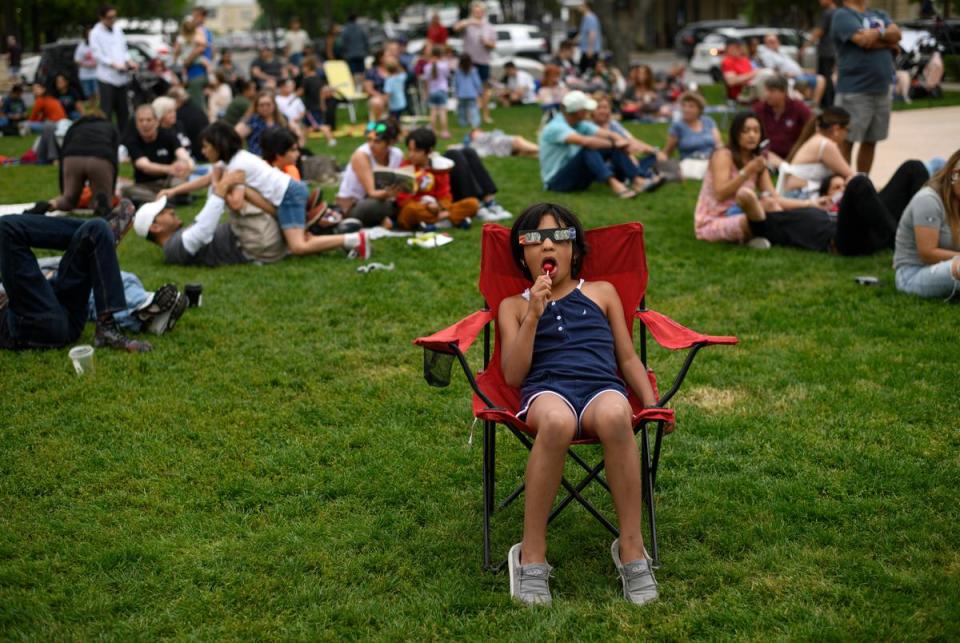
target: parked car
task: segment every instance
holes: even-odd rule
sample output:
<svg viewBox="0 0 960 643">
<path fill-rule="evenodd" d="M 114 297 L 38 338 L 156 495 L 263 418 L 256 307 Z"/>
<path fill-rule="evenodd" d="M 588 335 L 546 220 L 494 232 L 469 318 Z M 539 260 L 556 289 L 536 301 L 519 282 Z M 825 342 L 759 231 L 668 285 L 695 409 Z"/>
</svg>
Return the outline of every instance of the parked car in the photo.
<svg viewBox="0 0 960 643">
<path fill-rule="evenodd" d="M 539 60 L 545 57 L 549 52 L 547 40 L 537 27 L 523 24 L 507 24 L 503 25 L 493 25 L 498 39 L 493 54 L 503 58 L 523 58 Z M 425 39 L 419 39 L 408 42 L 407 51 L 415 55 L 419 54 L 423 48 Z M 462 52 L 462 38 L 450 37 L 446 43 L 458 52 Z"/>
<path fill-rule="evenodd" d="M 692 58 L 696 45 L 700 43 L 706 35 L 720 28 L 744 28 L 748 26 L 743 20 L 709 20 L 689 23 L 675 35 L 675 51 L 678 56 L 688 59 Z"/>
<path fill-rule="evenodd" d="M 162 34 L 134 33 L 125 33 L 126 40 L 129 46 L 133 44 L 139 45 L 141 49 L 148 53 L 151 59 L 155 58 L 161 60 L 168 66 L 172 65 L 173 61 L 173 49 Z"/>
<path fill-rule="evenodd" d="M 925 19 L 927 20 L 919 20 L 905 21 L 897 24 L 902 28 L 906 28 L 929 32 L 932 36 L 943 49 L 943 55 L 960 54 L 960 19 L 936 20 Z"/>
<path fill-rule="evenodd" d="M 548 42 L 543 33 L 535 26 L 523 24 L 494 24 L 497 40 L 495 51 L 498 55 L 506 57 L 515 57 L 519 56 L 528 58 L 539 59 L 549 53 Z"/>
<path fill-rule="evenodd" d="M 767 27 L 760 27 L 743 28 L 723 28 L 706 35 L 701 43 L 694 48 L 694 54 L 690 61 L 690 68 L 695 72 L 711 74 L 715 79 L 721 75 L 720 65 L 724 55 L 727 42 L 737 39 L 746 41 L 753 37 L 762 40 L 765 35 L 772 32 L 777 34 L 780 42 L 780 51 L 798 61 L 800 46 L 806 38 L 803 32 L 794 29 Z M 803 66 L 811 66 L 808 61 L 804 61 Z"/>
<path fill-rule="evenodd" d="M 43 46 L 35 73 L 32 77 L 24 74 L 29 82 L 38 82 L 50 86 L 55 75 L 59 73 L 66 73 L 73 84 L 79 88 L 78 68 L 73 58 L 79 39 L 64 39 Z M 141 69 L 149 68 L 152 61 L 156 59 L 151 51 L 143 44 L 135 42 L 128 42 L 128 49 L 132 60 L 138 64 Z"/>
</svg>

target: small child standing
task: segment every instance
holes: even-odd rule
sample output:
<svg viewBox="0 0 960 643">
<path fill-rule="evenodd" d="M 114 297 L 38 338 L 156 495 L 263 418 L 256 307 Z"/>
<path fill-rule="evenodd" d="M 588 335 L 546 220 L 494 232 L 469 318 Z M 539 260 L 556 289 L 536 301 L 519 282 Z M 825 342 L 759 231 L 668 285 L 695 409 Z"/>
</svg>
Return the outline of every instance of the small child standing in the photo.
<svg viewBox="0 0 960 643">
<path fill-rule="evenodd" d="M 450 139 L 447 116 L 447 105 L 449 94 L 449 82 L 451 71 L 449 64 L 441 55 L 441 49 L 438 45 L 432 49 L 428 63 L 424 66 L 423 73 L 427 86 L 431 125 L 441 138 Z"/>
<path fill-rule="evenodd" d="M 536 434 L 526 470 L 523 540 L 509 549 L 510 596 L 526 604 L 550 604 L 549 576 L 552 568 L 546 563 L 546 534 L 549 515 L 561 480 L 566 454 L 571 441 L 585 437 L 597 438 L 603 444 L 606 475 L 618 517 L 620 536 L 611 544 L 611 553 L 627 601 L 640 605 L 658 598 L 657 584 L 645 552 L 641 528 L 642 490 L 640 457 L 631 424 L 632 410 L 627 398 L 627 384 L 646 407 L 657 402 L 644 365 L 635 352 L 617 290 L 609 282 L 588 282 L 578 277 L 587 251 L 582 224 L 574 214 L 558 204 L 542 203 L 530 206 L 516 221 L 511 232 L 512 253 L 518 269 L 534 283 L 523 293 L 504 299 L 499 307 L 497 333 L 501 341 L 502 373 L 507 384 L 522 389 L 519 416 Z"/>
<path fill-rule="evenodd" d="M 406 135 L 407 158 L 400 166 L 412 166 L 415 171 L 415 193 L 399 193 L 396 198 L 398 209 L 397 222 L 400 228 L 410 230 L 415 229 L 422 224 L 434 225 L 442 221 L 448 221 L 450 225 L 461 227 L 469 227 L 471 217 L 475 216 L 479 209 L 479 200 L 471 197 L 453 201 L 450 183 L 450 168 L 454 164 L 449 158 L 432 154 L 437 142 L 435 133 L 427 128 L 419 128 Z"/>
<path fill-rule="evenodd" d="M 385 65 L 389 75 L 384 82 L 384 92 L 388 97 L 388 107 L 391 117 L 399 121 L 402 114 L 406 111 L 407 105 L 406 91 L 405 90 L 407 75 L 400 63 L 394 60 L 391 60 Z"/>
<path fill-rule="evenodd" d="M 482 93 L 483 87 L 479 74 L 468 54 L 462 54 L 459 60 L 459 64 L 454 76 L 454 88 L 457 100 L 458 121 L 461 127 L 469 126 L 475 128 L 480 126 L 480 116 L 477 104 L 478 99 Z"/>
</svg>

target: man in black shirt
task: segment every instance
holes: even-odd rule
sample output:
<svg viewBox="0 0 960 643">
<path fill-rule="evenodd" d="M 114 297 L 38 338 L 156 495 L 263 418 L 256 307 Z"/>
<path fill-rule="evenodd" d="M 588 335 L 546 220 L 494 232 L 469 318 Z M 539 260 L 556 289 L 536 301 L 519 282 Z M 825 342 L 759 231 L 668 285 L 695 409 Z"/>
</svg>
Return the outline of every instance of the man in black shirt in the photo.
<svg viewBox="0 0 960 643">
<path fill-rule="evenodd" d="M 836 63 L 836 51 L 830 35 L 830 31 L 833 15 L 837 8 L 835 0 L 819 0 L 819 4 L 823 10 L 820 24 L 811 31 L 811 40 L 817 45 L 817 64 L 816 73 L 823 76 L 826 80 L 826 88 L 821 103 L 822 108 L 833 104 L 834 90 L 832 78 Z"/>
<path fill-rule="evenodd" d="M 251 76 L 257 83 L 260 88 L 268 87 L 274 89 L 278 86 L 279 82 L 284 76 L 284 65 L 275 55 L 272 49 L 268 47 L 262 47 L 260 54 L 251 64 L 250 71 Z"/>
<path fill-rule="evenodd" d="M 196 161 L 207 162 L 201 152 L 200 134 L 210 123 L 206 112 L 195 104 L 190 98 L 186 90 L 181 87 L 175 87 L 168 92 L 168 96 L 174 99 L 176 103 L 176 124 L 177 132 L 182 135 L 181 139 L 185 138 L 190 141 L 189 153 Z"/>
<path fill-rule="evenodd" d="M 160 128 L 156 114 L 151 104 L 143 104 L 138 107 L 135 113 L 135 127 L 128 130 L 123 142 L 128 152 L 134 168 L 134 185 L 123 188 L 122 193 L 137 205 L 156 200 L 158 192 L 183 182 L 192 172 L 194 164 L 188 152 L 180 144 L 175 133 L 171 130 Z"/>
</svg>

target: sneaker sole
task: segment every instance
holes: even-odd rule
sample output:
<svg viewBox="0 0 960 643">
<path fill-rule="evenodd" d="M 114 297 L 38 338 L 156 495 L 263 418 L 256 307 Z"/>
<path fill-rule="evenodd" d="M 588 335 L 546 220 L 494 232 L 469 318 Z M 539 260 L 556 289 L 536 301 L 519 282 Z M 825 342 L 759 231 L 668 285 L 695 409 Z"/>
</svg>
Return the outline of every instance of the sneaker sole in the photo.
<svg viewBox="0 0 960 643">
<path fill-rule="evenodd" d="M 515 558 L 513 554 L 514 550 L 520 547 L 522 545 L 518 544 L 510 548 L 508 555 L 508 568 L 510 579 L 509 584 L 511 597 L 515 600 L 520 600 L 516 593 L 516 587 Z M 519 559 L 519 556 L 515 557 Z"/>
<path fill-rule="evenodd" d="M 183 293 L 179 293 L 176 301 L 171 309 L 168 320 L 162 332 L 165 333 L 173 330 L 177 323 L 184 313 L 188 306 L 188 297 Z"/>
</svg>

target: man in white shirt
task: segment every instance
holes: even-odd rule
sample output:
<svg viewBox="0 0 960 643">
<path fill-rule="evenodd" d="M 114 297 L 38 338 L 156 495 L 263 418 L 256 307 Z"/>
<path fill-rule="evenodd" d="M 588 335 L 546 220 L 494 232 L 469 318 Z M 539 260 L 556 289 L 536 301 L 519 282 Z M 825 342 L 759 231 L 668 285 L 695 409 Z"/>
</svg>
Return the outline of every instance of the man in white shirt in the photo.
<svg viewBox="0 0 960 643">
<path fill-rule="evenodd" d="M 130 72 L 136 69 L 137 65 L 130 57 L 123 31 L 116 25 L 117 9 L 110 5 L 103 5 L 100 10 L 100 20 L 90 32 L 90 46 L 97 63 L 96 75 L 100 94 L 100 105 L 108 121 L 116 112 L 118 128 L 123 131 L 129 119 L 127 87 L 130 81 Z"/>
<path fill-rule="evenodd" d="M 764 43 L 758 51 L 761 62 L 765 68 L 775 71 L 788 78 L 804 84 L 810 90 L 804 95 L 818 105 L 826 88 L 826 78 L 810 70 L 805 70 L 794 60 L 780 50 L 780 44 L 778 36 L 773 33 L 768 33 L 764 38 Z"/>
<path fill-rule="evenodd" d="M 299 19 L 295 18 L 291 20 L 290 27 L 286 32 L 283 40 L 284 46 L 284 52 L 290 63 L 299 68 L 302 62 L 304 49 L 309 42 L 309 36 L 307 32 L 303 30 Z"/>
<path fill-rule="evenodd" d="M 504 66 L 505 75 L 503 88 L 498 92 L 501 103 L 505 106 L 521 104 L 531 104 L 537 101 L 535 90 L 535 82 L 532 76 L 525 71 L 518 69 L 513 61 L 509 61 Z"/>
</svg>

